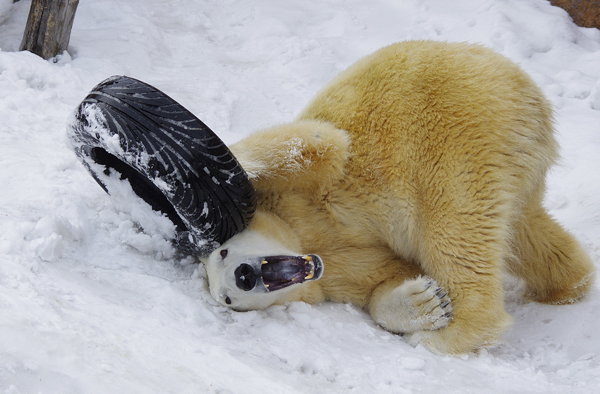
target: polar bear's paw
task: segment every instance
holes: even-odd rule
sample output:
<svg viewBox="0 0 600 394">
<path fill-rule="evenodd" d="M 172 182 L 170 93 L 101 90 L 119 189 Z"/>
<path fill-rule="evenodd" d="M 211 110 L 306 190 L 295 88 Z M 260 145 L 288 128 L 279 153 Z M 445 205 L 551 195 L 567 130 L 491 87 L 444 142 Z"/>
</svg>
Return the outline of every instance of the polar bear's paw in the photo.
<svg viewBox="0 0 600 394">
<path fill-rule="evenodd" d="M 376 304 L 371 307 L 371 314 L 374 320 L 386 330 L 397 333 L 411 333 L 426 330 L 436 330 L 446 327 L 452 318 L 452 308 L 450 300 L 445 291 L 431 277 L 421 277 L 406 281 L 383 296 Z"/>
</svg>

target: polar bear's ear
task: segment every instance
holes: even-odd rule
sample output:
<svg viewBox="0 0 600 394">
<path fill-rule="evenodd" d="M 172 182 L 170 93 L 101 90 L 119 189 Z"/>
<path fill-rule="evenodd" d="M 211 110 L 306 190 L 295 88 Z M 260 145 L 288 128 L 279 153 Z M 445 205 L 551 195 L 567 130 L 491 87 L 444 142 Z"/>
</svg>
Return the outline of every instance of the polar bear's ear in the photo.
<svg viewBox="0 0 600 394">
<path fill-rule="evenodd" d="M 308 120 L 303 120 L 277 126 L 255 133 L 231 147 L 232 151 L 253 182 L 259 187 L 264 187 L 293 184 L 295 188 L 312 188 L 316 185 L 324 186 L 341 177 L 344 172 L 344 167 L 348 159 L 350 140 L 346 131 L 336 128 L 330 123 Z"/>
</svg>

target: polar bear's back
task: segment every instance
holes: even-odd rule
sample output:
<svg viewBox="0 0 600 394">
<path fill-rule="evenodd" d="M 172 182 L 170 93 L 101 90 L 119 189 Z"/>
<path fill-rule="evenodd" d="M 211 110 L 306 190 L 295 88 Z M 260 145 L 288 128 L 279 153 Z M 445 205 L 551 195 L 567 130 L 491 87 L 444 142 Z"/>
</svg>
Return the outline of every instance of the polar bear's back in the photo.
<svg viewBox="0 0 600 394">
<path fill-rule="evenodd" d="M 329 122 L 349 132 L 352 142 L 352 151 L 348 171 L 360 176 L 376 172 L 375 177 L 391 179 L 405 178 L 407 173 L 412 177 L 431 178 L 434 164 L 443 170 L 445 176 L 454 176 L 453 172 L 480 170 L 481 164 L 492 164 L 514 174 L 517 167 L 520 180 L 530 185 L 532 180 L 543 178 L 547 169 L 557 156 L 557 149 L 553 134 L 551 107 L 541 92 L 528 75 L 506 58 L 478 45 L 424 41 L 409 41 L 388 46 L 360 60 L 332 80 L 309 104 L 300 114 L 299 119 L 314 119 Z M 386 168 L 378 168 L 377 163 L 394 163 Z M 467 168 L 455 168 L 461 162 L 467 162 Z M 506 175 L 498 172 L 498 178 Z"/>
</svg>

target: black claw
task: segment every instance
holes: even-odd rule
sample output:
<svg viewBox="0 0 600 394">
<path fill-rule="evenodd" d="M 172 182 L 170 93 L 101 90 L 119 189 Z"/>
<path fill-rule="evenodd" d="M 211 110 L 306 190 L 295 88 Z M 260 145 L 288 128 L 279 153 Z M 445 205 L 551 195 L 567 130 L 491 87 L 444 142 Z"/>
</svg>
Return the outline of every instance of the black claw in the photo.
<svg viewBox="0 0 600 394">
<path fill-rule="evenodd" d="M 441 306 L 442 309 L 446 308 L 450 303 L 450 301 L 446 302 L 443 304 Z"/>
<path fill-rule="evenodd" d="M 444 290 L 440 287 L 438 288 L 437 289 L 434 294 L 437 296 L 440 295 L 438 294 Z"/>
<path fill-rule="evenodd" d="M 453 314 L 452 310 L 451 312 L 449 312 L 445 314 L 444 313 L 444 317 L 448 318 L 452 318 Z"/>
</svg>

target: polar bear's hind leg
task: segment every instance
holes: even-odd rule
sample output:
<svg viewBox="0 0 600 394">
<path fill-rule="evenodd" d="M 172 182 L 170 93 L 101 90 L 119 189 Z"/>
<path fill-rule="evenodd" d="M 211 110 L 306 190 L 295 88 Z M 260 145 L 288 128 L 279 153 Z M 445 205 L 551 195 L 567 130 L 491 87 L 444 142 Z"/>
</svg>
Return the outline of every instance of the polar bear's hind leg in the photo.
<svg viewBox="0 0 600 394">
<path fill-rule="evenodd" d="M 540 202 L 534 200 L 524 211 L 521 220 L 516 224 L 513 246 L 515 258 L 508 261 L 508 265 L 511 272 L 524 279 L 527 287 L 527 297 L 534 301 L 551 304 L 568 304 L 578 301 L 587 293 L 594 283 L 594 268 L 592 262 L 576 239 L 566 231 L 545 211 Z"/>
</svg>

